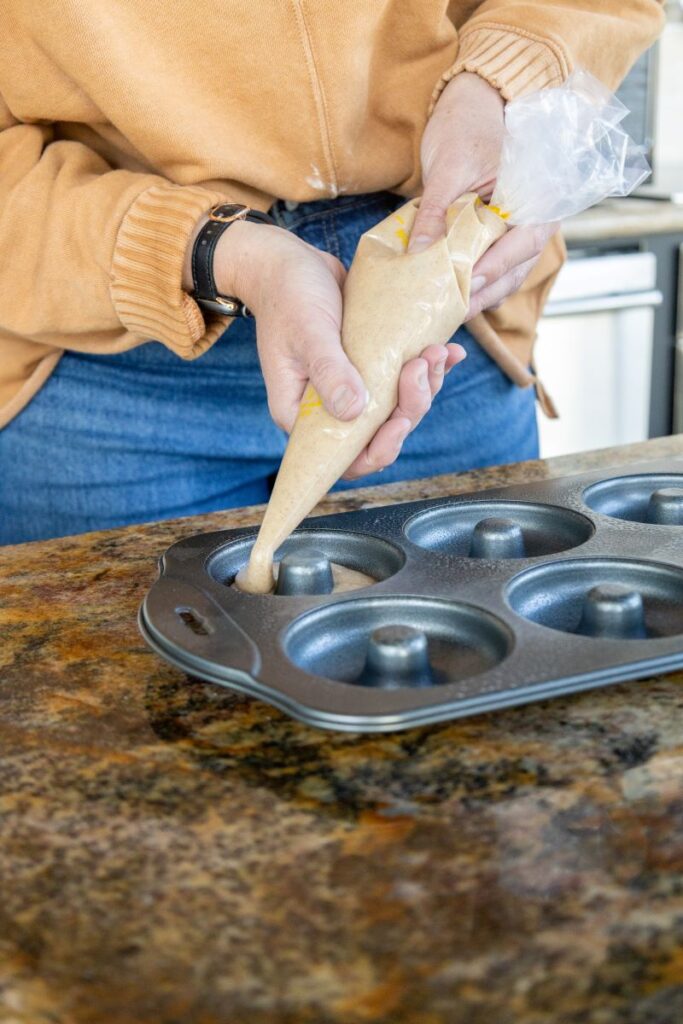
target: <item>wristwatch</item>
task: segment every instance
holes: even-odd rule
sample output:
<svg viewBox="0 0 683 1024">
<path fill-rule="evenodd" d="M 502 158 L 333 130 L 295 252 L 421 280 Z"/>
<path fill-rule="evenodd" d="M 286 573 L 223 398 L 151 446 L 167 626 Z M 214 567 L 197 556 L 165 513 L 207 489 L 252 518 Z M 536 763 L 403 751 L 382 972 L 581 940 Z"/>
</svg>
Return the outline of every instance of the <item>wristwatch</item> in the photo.
<svg viewBox="0 0 683 1024">
<path fill-rule="evenodd" d="M 191 264 L 193 283 L 193 297 L 202 308 L 218 314 L 234 317 L 251 317 L 251 313 L 240 299 L 220 294 L 217 289 L 213 271 L 213 259 L 217 243 L 224 231 L 233 223 L 240 220 L 274 225 L 273 219 L 266 214 L 244 205 L 224 203 L 216 205 L 209 211 L 208 220 L 199 231 L 193 246 Z"/>
</svg>

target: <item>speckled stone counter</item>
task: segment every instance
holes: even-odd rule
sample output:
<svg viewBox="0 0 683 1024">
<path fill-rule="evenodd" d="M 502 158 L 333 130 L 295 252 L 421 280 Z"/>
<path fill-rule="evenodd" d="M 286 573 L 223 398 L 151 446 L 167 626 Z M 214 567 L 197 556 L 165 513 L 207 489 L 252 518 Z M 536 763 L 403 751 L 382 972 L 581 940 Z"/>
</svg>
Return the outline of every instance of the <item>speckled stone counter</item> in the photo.
<svg viewBox="0 0 683 1024">
<path fill-rule="evenodd" d="M 147 650 L 136 630 L 136 608 L 156 573 L 156 557 L 174 540 L 188 533 L 256 522 L 259 510 L 245 510 L 0 550 L 0 1021 L 4 1024 L 551 1024 L 679 1024 L 683 1019 L 683 674 L 393 735 L 366 737 L 320 732 L 294 722 L 270 707 L 186 678 Z M 323 511 L 438 495 L 683 452 L 683 437 L 623 449 L 345 494 L 324 503 Z"/>
</svg>

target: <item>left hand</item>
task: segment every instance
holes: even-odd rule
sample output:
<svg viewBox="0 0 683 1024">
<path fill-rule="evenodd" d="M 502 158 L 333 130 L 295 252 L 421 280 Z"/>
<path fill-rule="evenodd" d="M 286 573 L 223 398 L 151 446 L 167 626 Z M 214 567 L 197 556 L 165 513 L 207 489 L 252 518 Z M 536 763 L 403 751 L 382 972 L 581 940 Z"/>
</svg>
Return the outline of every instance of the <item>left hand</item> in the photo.
<svg viewBox="0 0 683 1024">
<path fill-rule="evenodd" d="M 495 185 L 504 135 L 504 102 L 499 92 L 478 75 L 461 72 L 446 86 L 427 125 L 422 139 L 421 154 L 424 191 L 412 231 L 408 252 L 416 252 L 426 248 L 445 233 L 445 218 L 448 207 L 464 193 L 472 191 L 489 201 Z M 509 295 L 518 290 L 534 266 L 547 242 L 557 229 L 557 224 L 514 227 L 485 253 L 473 269 L 470 305 L 465 320 L 469 320 L 483 310 L 498 305 Z"/>
<path fill-rule="evenodd" d="M 219 292 L 240 297 L 255 314 L 258 351 L 272 417 L 279 427 L 290 432 L 297 416 L 302 396 L 309 381 L 315 388 L 328 412 L 336 418 L 347 421 L 357 418 L 366 403 L 365 390 L 362 379 L 341 346 L 342 290 L 345 271 L 339 260 L 280 227 L 239 221 L 223 234 L 215 247 L 213 269 Z M 351 479 L 382 470 L 398 457 L 403 442 L 428 411 L 448 372 L 467 355 L 459 344 L 432 345 L 403 366 L 398 383 L 397 406 L 349 468 L 344 478 Z M 191 255 L 193 241 L 205 219 L 201 219 L 188 243 L 183 282 L 188 291 L 192 288 Z"/>
</svg>

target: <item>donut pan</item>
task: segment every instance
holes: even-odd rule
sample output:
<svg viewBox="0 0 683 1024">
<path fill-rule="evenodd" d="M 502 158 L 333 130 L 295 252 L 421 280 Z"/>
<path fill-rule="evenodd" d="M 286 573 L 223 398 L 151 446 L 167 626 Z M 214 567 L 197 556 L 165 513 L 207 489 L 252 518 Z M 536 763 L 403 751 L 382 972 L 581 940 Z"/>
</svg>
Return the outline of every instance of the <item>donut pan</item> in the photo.
<svg viewBox="0 0 683 1024">
<path fill-rule="evenodd" d="M 389 731 L 496 709 L 661 673 L 683 666 L 683 459 L 669 459 L 529 484 L 309 519 L 280 549 L 281 569 L 275 595 L 258 596 L 241 593 L 232 582 L 245 563 L 255 536 L 254 528 L 195 535 L 173 545 L 161 558 L 159 577 L 143 601 L 139 621 L 144 638 L 157 653 L 187 674 L 253 695 L 312 725 L 348 731 Z M 331 592 L 330 562 L 364 574 L 374 581 L 343 592 Z"/>
</svg>

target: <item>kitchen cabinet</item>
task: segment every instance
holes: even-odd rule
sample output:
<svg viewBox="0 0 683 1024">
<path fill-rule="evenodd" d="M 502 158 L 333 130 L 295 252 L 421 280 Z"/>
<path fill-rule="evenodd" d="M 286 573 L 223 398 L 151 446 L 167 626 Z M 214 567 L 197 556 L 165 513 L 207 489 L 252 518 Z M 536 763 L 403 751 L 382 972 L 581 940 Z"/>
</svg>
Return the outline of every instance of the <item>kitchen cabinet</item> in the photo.
<svg viewBox="0 0 683 1024">
<path fill-rule="evenodd" d="M 539 417 L 541 453 L 548 456 L 642 441 L 649 436 L 655 310 L 664 297 L 656 287 L 656 258 L 649 252 L 608 253 L 576 256 L 570 252 L 570 258 L 560 272 L 540 324 L 534 356 L 537 371 L 560 413 L 558 420 Z"/>
<path fill-rule="evenodd" d="M 549 298 L 548 313 L 540 322 L 537 355 L 538 373 L 558 405 L 561 418 L 557 423 L 539 418 L 542 455 L 553 455 L 667 435 L 674 429 L 674 391 L 679 295 L 680 250 L 683 243 L 683 205 L 633 198 L 605 203 L 563 224 L 570 258 Z"/>
</svg>

